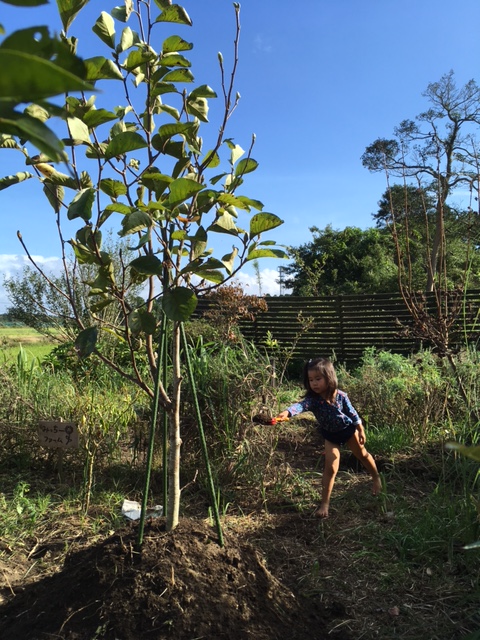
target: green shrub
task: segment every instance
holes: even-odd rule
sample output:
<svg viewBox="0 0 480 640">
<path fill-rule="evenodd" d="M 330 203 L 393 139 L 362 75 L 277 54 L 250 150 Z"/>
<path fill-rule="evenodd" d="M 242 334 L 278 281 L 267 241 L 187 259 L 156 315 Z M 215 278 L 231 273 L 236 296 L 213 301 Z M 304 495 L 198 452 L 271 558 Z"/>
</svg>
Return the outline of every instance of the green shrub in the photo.
<svg viewBox="0 0 480 640">
<path fill-rule="evenodd" d="M 409 357 L 371 348 L 366 350 L 360 366 L 351 374 L 340 367 L 339 372 L 340 386 L 347 390 L 352 400 L 368 424 L 378 428 L 401 429 L 407 431 L 412 442 L 419 440 L 426 441 L 443 426 L 447 416 L 447 396 L 449 384 L 445 377 L 441 364 L 431 352 L 424 351 Z"/>
</svg>

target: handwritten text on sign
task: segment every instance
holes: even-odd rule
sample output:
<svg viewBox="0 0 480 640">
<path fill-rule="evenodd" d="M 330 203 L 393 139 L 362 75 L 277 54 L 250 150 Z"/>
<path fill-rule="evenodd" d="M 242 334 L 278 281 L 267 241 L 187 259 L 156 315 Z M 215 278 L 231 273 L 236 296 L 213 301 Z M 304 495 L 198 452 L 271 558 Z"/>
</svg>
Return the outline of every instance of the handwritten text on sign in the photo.
<svg viewBox="0 0 480 640">
<path fill-rule="evenodd" d="M 76 424 L 68 422 L 54 421 L 39 421 L 38 431 L 39 443 L 45 447 L 61 448 L 63 449 L 78 448 L 78 429 Z"/>
</svg>

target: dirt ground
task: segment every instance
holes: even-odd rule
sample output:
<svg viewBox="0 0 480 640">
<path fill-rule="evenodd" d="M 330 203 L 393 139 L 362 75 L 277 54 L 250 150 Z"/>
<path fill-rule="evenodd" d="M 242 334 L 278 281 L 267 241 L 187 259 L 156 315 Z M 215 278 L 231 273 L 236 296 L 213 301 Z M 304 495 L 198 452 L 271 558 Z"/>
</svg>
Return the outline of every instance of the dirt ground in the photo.
<svg viewBox="0 0 480 640">
<path fill-rule="evenodd" d="M 268 511 L 255 504 L 223 517 L 225 545 L 220 547 L 214 525 L 205 515 L 182 519 L 174 531 L 166 534 L 162 518 L 148 520 L 141 554 L 136 552 L 137 523 L 128 523 L 120 530 L 94 541 L 79 534 L 74 537 L 68 524 L 35 541 L 21 553 L 12 554 L 0 544 L 0 640 L 222 640 L 327 640 L 333 637 L 343 640 L 406 638 L 413 640 L 465 638 L 464 612 L 443 603 L 453 598 L 451 585 L 441 577 L 446 593 L 438 592 L 438 583 L 427 566 L 411 572 L 409 587 L 395 582 L 395 553 L 391 553 L 391 564 L 380 567 L 370 563 L 362 537 L 374 527 L 392 527 L 390 517 L 370 493 L 370 480 L 365 474 L 343 465 L 335 489 L 331 517 L 323 522 L 297 509 L 294 502 L 280 501 Z M 321 457 L 321 445 L 301 434 L 278 442 L 278 450 L 296 470 L 314 469 Z M 426 491 L 432 481 L 425 468 L 422 489 Z M 319 472 L 311 478 L 312 490 L 319 491 Z M 420 485 L 418 472 L 412 485 L 412 500 Z M 379 549 L 386 543 L 379 538 Z"/>
</svg>

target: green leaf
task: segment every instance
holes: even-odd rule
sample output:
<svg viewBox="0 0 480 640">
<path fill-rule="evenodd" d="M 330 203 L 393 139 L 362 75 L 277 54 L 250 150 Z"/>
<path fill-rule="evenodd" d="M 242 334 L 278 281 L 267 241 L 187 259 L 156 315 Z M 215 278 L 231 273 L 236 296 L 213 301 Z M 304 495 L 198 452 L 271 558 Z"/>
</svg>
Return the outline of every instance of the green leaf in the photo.
<svg viewBox="0 0 480 640">
<path fill-rule="evenodd" d="M 85 358 L 92 354 L 95 349 L 98 336 L 98 329 L 95 325 L 80 332 L 75 341 L 75 348 L 80 358 Z"/>
<path fill-rule="evenodd" d="M 180 322 L 188 320 L 195 310 L 198 301 L 193 291 L 185 287 L 175 287 L 174 289 L 165 291 L 162 300 L 163 309 L 167 317 L 168 318 L 174 321 L 180 321 Z"/>
<path fill-rule="evenodd" d="M 86 79 L 93 82 L 104 79 L 112 79 L 123 80 L 123 75 L 117 66 L 110 60 L 100 56 L 89 58 L 84 60 L 86 71 Z"/>
<path fill-rule="evenodd" d="M 202 164 L 207 161 L 206 167 L 209 168 L 215 168 L 220 165 L 220 158 L 218 154 L 212 150 L 210 150 L 205 154 L 203 159 L 201 163 Z"/>
<path fill-rule="evenodd" d="M 195 99 L 200 97 L 207 98 L 217 98 L 217 95 L 215 91 L 207 85 L 201 85 L 193 90 L 188 96 L 189 99 Z"/>
<path fill-rule="evenodd" d="M 240 157 L 244 155 L 245 151 L 238 145 L 233 144 L 231 141 L 227 140 L 228 141 L 225 141 L 227 145 L 231 149 L 230 162 L 232 166 L 238 161 Z"/>
<path fill-rule="evenodd" d="M 162 49 L 163 54 L 168 53 L 181 51 L 185 51 L 193 49 L 193 44 L 185 41 L 179 36 L 173 35 L 168 38 L 163 42 Z"/>
<path fill-rule="evenodd" d="M 234 246 L 233 249 L 231 253 L 223 256 L 221 260 L 225 267 L 229 275 L 231 275 L 233 270 L 234 264 L 236 257 L 238 254 L 238 249 Z"/>
<path fill-rule="evenodd" d="M 115 157 L 120 156 L 128 152 L 148 147 L 146 140 L 138 133 L 130 131 L 125 131 L 112 138 L 105 152 L 105 158 L 109 160 Z"/>
<path fill-rule="evenodd" d="M 287 259 L 288 255 L 284 251 L 280 250 L 264 249 L 254 249 L 248 254 L 247 259 L 248 261 L 266 257 L 266 258 Z"/>
<path fill-rule="evenodd" d="M 173 181 L 170 185 L 170 191 L 167 202 L 164 204 L 167 208 L 171 207 L 172 208 L 186 201 L 204 188 L 203 185 L 193 180 L 186 178 L 180 178 Z"/>
<path fill-rule="evenodd" d="M 115 24 L 113 19 L 111 15 L 103 11 L 102 11 L 94 26 L 92 27 L 92 31 L 108 46 L 112 49 L 115 49 Z"/>
<path fill-rule="evenodd" d="M 167 113 L 172 116 L 175 120 L 179 121 L 180 119 L 180 114 L 178 110 L 174 107 L 164 104 L 162 104 L 159 108 L 159 110 L 163 113 Z"/>
<path fill-rule="evenodd" d="M 58 9 L 63 26 L 65 32 L 67 32 L 69 27 L 82 8 L 90 1 L 88 0 L 56 0 Z"/>
<path fill-rule="evenodd" d="M 150 191 L 153 191 L 155 194 L 157 199 L 161 198 L 160 197 L 171 183 L 174 179 L 172 177 L 150 169 L 143 174 L 142 173 L 141 180 L 142 184 Z"/>
<path fill-rule="evenodd" d="M 76 241 L 88 248 L 97 251 L 101 249 L 102 239 L 102 234 L 99 230 L 93 231 L 92 227 L 88 224 L 76 231 Z"/>
<path fill-rule="evenodd" d="M 160 82 L 153 85 L 152 92 L 152 97 L 156 97 L 162 95 L 170 93 L 176 93 L 177 91 L 175 85 L 171 83 Z"/>
<path fill-rule="evenodd" d="M 114 113 L 104 109 L 92 109 L 83 116 L 83 120 L 86 125 L 91 129 L 92 129 L 103 124 L 117 119 L 117 117 Z"/>
<path fill-rule="evenodd" d="M 90 287 L 89 296 L 96 295 L 107 293 L 111 289 L 114 279 L 114 274 L 113 265 L 110 263 L 109 265 L 103 266 L 98 270 L 97 277 L 92 281 L 86 282 Z"/>
<path fill-rule="evenodd" d="M 0 179 L 0 191 L 7 188 L 13 184 L 17 184 L 26 180 L 35 177 L 31 173 L 27 172 L 20 172 Z"/>
<path fill-rule="evenodd" d="M 183 68 L 177 68 L 170 71 L 163 76 L 163 83 L 176 83 L 183 82 L 188 83 L 193 82 L 194 78 L 193 74 L 189 69 Z"/>
<path fill-rule="evenodd" d="M 237 196 L 237 199 L 244 203 L 247 206 L 243 208 L 249 208 L 247 209 L 253 208 L 259 211 L 262 211 L 263 207 L 263 203 L 257 200 L 249 198 L 245 196 Z"/>
<path fill-rule="evenodd" d="M 20 146 L 14 138 L 10 135 L 0 134 L 0 148 L 3 149 L 12 149 L 21 150 Z"/>
<path fill-rule="evenodd" d="M 156 330 L 156 320 L 155 316 L 144 308 L 140 308 L 133 311 L 129 316 L 128 321 L 128 325 L 134 335 L 137 335 L 142 332 L 146 333 L 148 335 L 153 335 Z"/>
<path fill-rule="evenodd" d="M 120 196 L 127 194 L 127 188 L 124 183 L 119 181 L 108 178 L 109 179 L 102 179 L 99 186 L 102 192 L 103 192 L 111 198 L 116 199 Z"/>
<path fill-rule="evenodd" d="M 145 212 L 140 210 L 136 210 L 122 218 L 122 231 L 118 233 L 121 237 L 142 231 L 151 227 L 152 225 L 152 218 Z"/>
<path fill-rule="evenodd" d="M 64 198 L 64 189 L 62 186 L 44 182 L 43 190 L 49 202 L 57 215 L 60 211 Z"/>
<path fill-rule="evenodd" d="M 123 66 L 130 72 L 149 61 L 154 59 L 156 56 L 153 51 L 147 51 L 140 49 L 136 49 L 130 52 Z"/>
<path fill-rule="evenodd" d="M 102 297 L 102 299 L 97 301 L 89 306 L 92 313 L 98 313 L 102 311 L 114 302 L 114 298 Z"/>
<path fill-rule="evenodd" d="M 121 22 L 127 22 L 130 16 L 133 11 L 133 0 L 124 0 L 125 6 L 121 7 L 117 6 L 111 12 L 112 17 L 113 17 Z"/>
<path fill-rule="evenodd" d="M 13 120 L 2 119 L 2 124 L 10 123 L 15 132 L 18 137 L 28 140 L 38 149 L 47 155 L 53 161 L 58 162 L 65 161 L 66 157 L 63 144 L 49 128 L 42 121 L 26 116 L 20 116 L 17 114 L 13 114 Z"/>
<path fill-rule="evenodd" d="M 218 202 L 223 205 L 230 206 L 235 206 L 241 209 L 248 210 L 250 209 L 243 199 L 237 197 L 231 194 L 225 193 L 221 193 L 218 197 Z"/>
<path fill-rule="evenodd" d="M 164 8 L 160 15 L 157 17 L 156 22 L 167 22 L 187 25 L 192 26 L 191 20 L 184 8 L 179 5 L 171 5 Z"/>
<path fill-rule="evenodd" d="M 284 221 L 277 216 L 271 213 L 259 213 L 254 215 L 251 219 L 250 224 L 250 229 L 249 233 L 251 238 L 259 235 L 264 232 L 275 228 L 281 225 Z"/>
<path fill-rule="evenodd" d="M 76 258 L 80 264 L 94 264 L 96 260 L 96 257 L 93 251 L 92 251 L 82 244 L 72 239 L 67 242 L 72 246 Z"/>
<path fill-rule="evenodd" d="M 122 215 L 127 215 L 135 211 L 135 209 L 125 204 L 116 202 L 117 203 L 113 203 L 109 204 L 105 207 L 105 211 L 108 211 L 109 213 L 116 212 L 121 214 Z"/>
<path fill-rule="evenodd" d="M 43 122 L 45 122 L 49 119 L 50 115 L 48 111 L 42 107 L 33 103 L 29 105 L 24 109 L 24 113 Z"/>
<path fill-rule="evenodd" d="M 194 127 L 193 123 L 171 123 L 159 127 L 158 133 L 153 137 L 152 142 L 153 147 L 158 151 L 165 152 L 164 149 L 167 142 L 177 135 L 186 135 L 187 133 L 191 133 Z"/>
<path fill-rule="evenodd" d="M 248 159 L 241 160 L 238 164 L 235 169 L 235 176 L 239 176 L 255 171 L 258 166 L 258 162 L 251 158 L 246 158 Z"/>
<path fill-rule="evenodd" d="M 234 235 L 238 235 L 238 229 L 235 223 L 235 219 L 232 215 L 228 213 L 224 213 L 223 215 L 219 215 L 215 221 L 209 228 L 209 230 L 217 232 L 226 233 L 234 233 Z"/>
<path fill-rule="evenodd" d="M 90 143 L 90 136 L 89 131 L 87 125 L 78 118 L 69 118 L 67 122 L 71 137 L 74 140 L 78 143 L 79 142 Z"/>
<path fill-rule="evenodd" d="M 209 109 L 208 102 L 205 98 L 199 97 L 192 100 L 190 96 L 187 97 L 186 106 L 187 113 L 196 117 L 202 122 L 208 123 L 208 113 Z"/>
<path fill-rule="evenodd" d="M 216 284 L 221 284 L 225 279 L 225 278 L 221 271 L 208 269 L 206 268 L 202 267 L 198 269 L 192 271 L 198 277 Z"/>
<path fill-rule="evenodd" d="M 125 27 L 122 32 L 119 44 L 117 45 L 116 52 L 121 53 L 127 50 L 132 47 L 136 43 L 140 40 L 137 33 L 132 31 L 131 27 Z"/>
<path fill-rule="evenodd" d="M 471 543 L 464 546 L 463 549 L 467 550 L 476 549 L 480 548 L 480 541 L 476 541 L 476 542 Z"/>
<path fill-rule="evenodd" d="M 93 204 L 95 200 L 96 192 L 92 187 L 79 191 L 70 204 L 68 208 L 67 216 L 70 221 L 77 218 L 81 218 L 87 222 L 91 219 Z"/>
<path fill-rule="evenodd" d="M 0 67 L 2 71 L 0 75 L 0 99 L 14 103 L 27 103 L 40 101 L 50 97 L 73 91 L 93 91 L 92 85 L 70 72 L 47 60 L 31 54 L 15 50 L 10 50 L 0 47 Z"/>
<path fill-rule="evenodd" d="M 155 255 L 150 254 L 145 256 L 141 256 L 135 259 L 131 262 L 129 266 L 134 269 L 141 274 L 149 276 L 153 275 L 157 275 L 159 276 L 163 274 L 163 264 L 161 260 Z"/>
<path fill-rule="evenodd" d="M 162 56 L 159 60 L 159 64 L 163 66 L 172 67 L 176 67 L 187 68 L 191 67 L 190 61 L 182 55 L 175 53 L 168 53 Z"/>
<path fill-rule="evenodd" d="M 457 451 L 457 452 L 478 462 L 480 462 L 480 446 L 470 446 L 462 445 L 458 443 L 447 443 L 446 448 Z"/>
<path fill-rule="evenodd" d="M 201 256 L 204 252 L 207 246 L 207 241 L 208 237 L 205 229 L 201 226 L 199 226 L 192 240 L 193 258 L 194 260 Z"/>
</svg>

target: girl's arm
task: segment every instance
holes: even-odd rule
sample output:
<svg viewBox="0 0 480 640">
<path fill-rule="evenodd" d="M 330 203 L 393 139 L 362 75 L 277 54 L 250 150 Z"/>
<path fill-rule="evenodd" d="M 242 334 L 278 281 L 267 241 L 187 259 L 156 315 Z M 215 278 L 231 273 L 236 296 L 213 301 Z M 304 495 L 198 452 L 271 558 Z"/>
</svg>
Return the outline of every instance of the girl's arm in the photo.
<svg viewBox="0 0 480 640">
<path fill-rule="evenodd" d="M 356 428 L 358 432 L 358 438 L 360 445 L 364 445 L 366 441 L 366 437 L 364 428 L 362 423 L 361 422 L 356 425 Z"/>
</svg>

